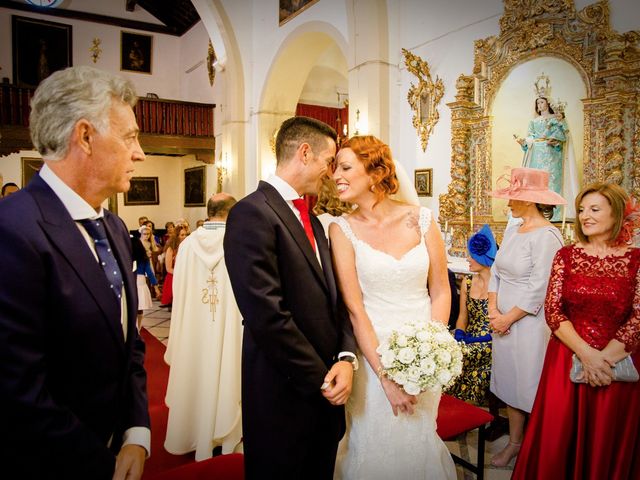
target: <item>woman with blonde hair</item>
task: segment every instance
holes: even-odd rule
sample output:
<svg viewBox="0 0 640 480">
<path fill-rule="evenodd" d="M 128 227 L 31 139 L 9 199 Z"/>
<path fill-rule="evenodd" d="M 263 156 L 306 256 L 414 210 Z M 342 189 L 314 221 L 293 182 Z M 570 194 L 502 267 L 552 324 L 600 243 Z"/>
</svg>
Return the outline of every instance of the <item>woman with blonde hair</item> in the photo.
<svg viewBox="0 0 640 480">
<path fill-rule="evenodd" d="M 539 387 L 526 435 L 513 475 L 513 479 L 637 479 L 640 471 L 640 438 L 637 433 L 640 422 L 640 386 L 637 373 L 640 342 L 640 250 L 632 245 L 633 232 L 640 226 L 640 208 L 619 185 L 598 183 L 586 187 L 578 195 L 575 201 L 578 220 L 574 227 L 578 243 L 561 248 L 554 258 L 545 305 L 546 321 L 553 333 L 548 346 Z"/>
</svg>

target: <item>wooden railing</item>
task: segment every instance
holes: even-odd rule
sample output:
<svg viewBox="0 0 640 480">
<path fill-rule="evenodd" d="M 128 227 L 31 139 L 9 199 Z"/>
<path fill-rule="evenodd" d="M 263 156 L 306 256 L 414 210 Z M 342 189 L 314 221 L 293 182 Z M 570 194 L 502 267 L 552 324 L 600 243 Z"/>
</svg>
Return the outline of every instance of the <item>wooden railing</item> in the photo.
<svg viewBox="0 0 640 480">
<path fill-rule="evenodd" d="M 141 132 L 150 134 L 195 137 L 214 137 L 214 104 L 207 104 L 140 97 L 134 109 Z M 34 88 L 22 88 L 8 84 L 0 84 L 0 125 L 27 127 L 29 123 L 30 101 L 34 93 Z"/>
<path fill-rule="evenodd" d="M 34 88 L 22 88 L 12 85 L 11 84 L 0 84 L 0 125 L 29 126 L 30 101 L 34 92 Z"/>
<path fill-rule="evenodd" d="M 192 137 L 214 137 L 214 104 L 207 104 L 157 99 L 143 97 L 138 100 L 134 110 L 142 133 L 165 135 L 172 135 Z"/>
</svg>

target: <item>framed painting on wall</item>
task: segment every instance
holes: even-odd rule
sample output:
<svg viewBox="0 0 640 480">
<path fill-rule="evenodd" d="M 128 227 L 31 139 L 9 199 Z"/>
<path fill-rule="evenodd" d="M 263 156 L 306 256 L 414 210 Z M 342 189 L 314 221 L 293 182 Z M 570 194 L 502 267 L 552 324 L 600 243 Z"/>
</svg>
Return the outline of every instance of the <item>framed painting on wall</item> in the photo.
<svg viewBox="0 0 640 480">
<path fill-rule="evenodd" d="M 284 24 L 318 1 L 319 0 L 279 0 L 279 24 L 280 26 Z"/>
<path fill-rule="evenodd" d="M 25 157 L 21 158 L 22 180 L 22 188 L 26 187 L 33 177 L 42 167 L 44 163 L 42 159 L 38 158 L 32 158 Z"/>
<path fill-rule="evenodd" d="M 72 26 L 43 20 L 12 15 L 13 81 L 18 87 L 35 87 L 52 73 L 72 65 Z"/>
<path fill-rule="evenodd" d="M 121 71 L 152 74 L 152 56 L 153 36 L 121 31 Z"/>
<path fill-rule="evenodd" d="M 130 181 L 130 187 L 129 191 L 124 193 L 124 206 L 137 205 L 158 205 L 159 203 L 158 177 L 132 177 Z"/>
<path fill-rule="evenodd" d="M 414 183 L 418 196 L 431 197 L 432 195 L 432 168 L 428 168 L 426 169 L 419 169 L 415 170 L 414 175 Z"/>
<path fill-rule="evenodd" d="M 184 174 L 184 207 L 201 207 L 206 205 L 205 196 L 206 174 L 205 166 L 201 166 L 185 169 Z"/>
</svg>

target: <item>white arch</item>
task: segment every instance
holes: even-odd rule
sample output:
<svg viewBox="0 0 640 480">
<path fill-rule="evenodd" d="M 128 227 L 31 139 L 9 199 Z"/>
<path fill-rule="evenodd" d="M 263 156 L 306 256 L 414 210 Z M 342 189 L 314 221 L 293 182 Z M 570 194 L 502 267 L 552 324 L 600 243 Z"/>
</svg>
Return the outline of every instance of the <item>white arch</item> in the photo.
<svg viewBox="0 0 640 480">
<path fill-rule="evenodd" d="M 258 176 L 264 177 L 275 169 L 275 158 L 269 146 L 275 132 L 284 119 L 293 116 L 303 87 L 311 71 L 322 54 L 335 45 L 346 59 L 347 42 L 340 32 L 332 25 L 325 22 L 312 21 L 300 25 L 286 37 L 272 59 L 263 89 L 260 93 L 259 108 L 257 112 L 257 129 L 258 161 L 256 167 Z M 344 72 L 346 78 L 348 72 Z"/>
</svg>

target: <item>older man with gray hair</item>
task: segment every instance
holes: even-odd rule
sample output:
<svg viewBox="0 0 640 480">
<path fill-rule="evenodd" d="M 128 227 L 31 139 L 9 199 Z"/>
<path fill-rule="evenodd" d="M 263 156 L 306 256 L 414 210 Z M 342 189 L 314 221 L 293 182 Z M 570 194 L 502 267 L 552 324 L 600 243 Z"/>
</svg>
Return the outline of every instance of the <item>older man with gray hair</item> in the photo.
<svg viewBox="0 0 640 480">
<path fill-rule="evenodd" d="M 136 328 L 137 297 L 129 235 L 122 220 L 101 207 L 106 198 L 129 189 L 136 162 L 145 158 L 138 140 L 138 128 L 132 108 L 137 98 L 131 84 L 121 77 L 89 67 L 73 67 L 54 73 L 39 85 L 31 104 L 30 129 L 33 142 L 46 163 L 28 186 L 0 203 L 0 412 L 0 469 L 6 478 L 37 479 L 140 479 L 150 440 L 145 371 L 143 367 L 144 347 Z"/>
</svg>

